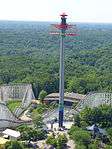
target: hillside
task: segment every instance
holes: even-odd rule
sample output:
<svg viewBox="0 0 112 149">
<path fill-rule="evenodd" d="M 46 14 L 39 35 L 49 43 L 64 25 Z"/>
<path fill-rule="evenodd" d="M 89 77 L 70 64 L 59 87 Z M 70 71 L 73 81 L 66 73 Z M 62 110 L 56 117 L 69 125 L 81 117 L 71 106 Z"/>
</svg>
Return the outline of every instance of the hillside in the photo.
<svg viewBox="0 0 112 149">
<path fill-rule="evenodd" d="M 0 24 L 0 84 L 7 83 L 28 82 L 33 84 L 34 89 L 36 97 L 41 89 L 45 89 L 49 93 L 58 91 L 59 82 L 59 37 L 49 35 L 50 27 L 50 23 L 46 22 L 42 23 L 43 22 L 13 22 L 1 21 Z M 82 93 L 86 93 L 92 91 L 112 91 L 112 46 L 112 24 L 77 24 L 78 34 L 81 36 L 75 37 L 66 38 L 65 49 L 65 87 L 67 91 L 72 91 Z"/>
</svg>

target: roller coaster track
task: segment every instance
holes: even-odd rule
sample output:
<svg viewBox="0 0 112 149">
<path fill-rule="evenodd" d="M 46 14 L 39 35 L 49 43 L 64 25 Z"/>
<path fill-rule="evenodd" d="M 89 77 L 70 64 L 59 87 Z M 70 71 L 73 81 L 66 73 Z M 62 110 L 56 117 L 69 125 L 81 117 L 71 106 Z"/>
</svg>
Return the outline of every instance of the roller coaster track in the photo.
<svg viewBox="0 0 112 149">
<path fill-rule="evenodd" d="M 29 84 L 12 84 L 10 85 L 4 85 L 0 86 L 0 130 L 3 126 L 4 128 L 9 127 L 16 126 L 23 123 L 32 123 L 29 121 L 23 121 L 18 118 L 24 111 L 25 110 L 27 109 L 30 104 L 32 99 L 34 99 L 34 95 L 32 90 L 32 86 Z M 21 105 L 19 107 L 15 107 L 15 108 L 14 112 L 11 112 L 9 108 L 8 110 L 7 104 L 6 104 L 8 100 L 11 100 L 9 99 L 16 100 L 17 99 L 21 100 Z"/>
<path fill-rule="evenodd" d="M 20 124 L 25 122 L 24 121 L 16 120 L 12 120 L 4 119 L 0 119 L 0 121 L 6 122 L 5 121 L 7 122 L 16 123 Z"/>
<path fill-rule="evenodd" d="M 5 127 L 12 127 L 13 125 L 13 127 L 21 124 L 28 123 L 28 124 L 32 122 L 30 121 L 23 121 L 17 118 L 8 108 L 5 103 L 1 102 L 3 103 L 0 103 L 0 128 Z"/>
<path fill-rule="evenodd" d="M 91 107 L 89 108 L 97 107 L 101 105 L 107 104 L 105 105 L 111 105 L 112 107 L 112 93 L 89 93 L 86 97 L 77 104 L 75 108 L 69 108 L 69 110 L 65 108 L 64 113 L 64 118 L 65 120 L 69 120 L 70 117 L 74 117 L 72 116 L 80 112 L 86 107 Z M 56 110 L 49 112 L 51 111 L 49 111 L 47 116 L 47 113 L 45 114 L 44 119 L 46 122 L 50 121 L 53 117 L 53 116 L 58 118 L 58 109 L 54 109 Z M 55 112 L 56 111 L 56 114 Z"/>
<path fill-rule="evenodd" d="M 112 93 L 91 93 L 87 95 L 85 99 L 79 102 L 75 109 L 75 110 L 80 112 L 82 110 L 86 107 L 88 106 L 89 107 L 93 108 L 94 107 L 98 107 L 98 106 L 106 104 L 107 105 L 111 105 L 112 107 Z"/>
<path fill-rule="evenodd" d="M 110 105 L 112 106 L 112 93 L 90 93 L 84 98 L 86 99 L 81 100 L 74 109 L 70 108 L 72 109 L 65 108 L 64 114 L 64 118 L 65 120 L 70 117 L 77 113 L 78 113 L 86 107 L 91 107 L 91 108 L 100 106 L 101 105 L 105 104 Z M 1 102 L 0 105 L 0 128 L 4 126 L 5 127 L 10 126 L 8 127 L 12 126 L 16 126 L 23 123 L 27 123 L 29 122 L 25 122 L 20 120 L 9 110 L 4 102 Z M 50 111 L 43 115 L 44 121 L 45 122 L 47 122 L 53 119 L 54 118 L 58 118 L 58 109 L 57 109 Z"/>
</svg>

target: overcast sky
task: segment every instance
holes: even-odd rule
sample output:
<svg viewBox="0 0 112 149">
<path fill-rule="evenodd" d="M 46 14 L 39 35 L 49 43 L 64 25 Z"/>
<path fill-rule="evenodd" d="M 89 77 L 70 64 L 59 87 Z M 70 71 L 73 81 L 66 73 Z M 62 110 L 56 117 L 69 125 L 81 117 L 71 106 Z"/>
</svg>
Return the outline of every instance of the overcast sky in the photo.
<svg viewBox="0 0 112 149">
<path fill-rule="evenodd" d="M 58 21 L 59 19 L 59 14 L 63 12 L 66 12 L 69 16 L 69 17 L 68 21 L 77 22 L 111 22 L 112 24 L 112 0 L 0 0 L 0 20 L 20 20 L 47 21 Z"/>
</svg>

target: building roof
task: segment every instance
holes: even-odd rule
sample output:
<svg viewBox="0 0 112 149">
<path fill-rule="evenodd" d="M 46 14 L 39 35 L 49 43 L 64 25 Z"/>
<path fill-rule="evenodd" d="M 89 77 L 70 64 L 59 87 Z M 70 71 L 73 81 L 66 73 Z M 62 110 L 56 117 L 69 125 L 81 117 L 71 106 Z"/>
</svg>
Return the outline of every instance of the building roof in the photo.
<svg viewBox="0 0 112 149">
<path fill-rule="evenodd" d="M 86 127 L 87 130 L 92 131 L 94 130 L 95 124 L 94 124 L 91 126 Z"/>
<path fill-rule="evenodd" d="M 13 137 L 17 138 L 20 137 L 20 133 L 21 132 L 17 131 L 11 129 L 7 129 L 1 133 L 3 133 L 3 134 Z"/>
<path fill-rule="evenodd" d="M 64 96 L 65 99 L 70 99 L 79 100 L 83 100 L 86 96 L 86 95 L 75 93 L 71 92 L 73 93 L 65 93 Z M 45 99 L 45 100 L 51 98 L 59 98 L 59 93 L 52 93 L 48 95 L 47 95 Z"/>
</svg>

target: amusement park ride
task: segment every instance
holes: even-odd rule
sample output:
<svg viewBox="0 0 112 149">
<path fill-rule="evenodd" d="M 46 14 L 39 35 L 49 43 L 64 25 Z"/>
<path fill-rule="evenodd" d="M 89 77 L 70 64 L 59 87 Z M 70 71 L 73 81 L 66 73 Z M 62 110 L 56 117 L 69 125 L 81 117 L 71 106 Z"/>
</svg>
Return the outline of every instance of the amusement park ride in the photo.
<svg viewBox="0 0 112 149">
<path fill-rule="evenodd" d="M 70 25 L 66 23 L 67 15 L 68 14 L 63 13 L 59 16 L 61 16 L 61 22 L 60 24 L 56 24 L 52 25 L 57 29 L 61 31 L 59 33 L 57 32 L 51 32 L 50 34 L 56 35 L 60 35 L 60 79 L 59 94 L 59 128 L 63 127 L 63 123 L 64 107 L 64 38 L 67 36 L 77 36 L 77 34 L 73 33 L 67 33 L 65 32 L 73 27 L 73 25 Z"/>
<path fill-rule="evenodd" d="M 43 120 L 45 124 L 49 123 L 54 118 L 60 117 L 59 118 L 59 128 L 62 128 L 63 126 L 63 122 L 64 120 L 69 121 L 69 117 L 73 116 L 78 113 L 86 107 L 91 107 L 91 108 L 106 104 L 112 106 L 112 93 L 103 92 L 99 93 L 89 93 L 89 94 L 85 96 L 84 100 L 79 101 L 79 102 L 75 108 L 76 109 L 64 109 L 64 38 L 67 36 L 77 36 L 78 34 L 69 31 L 72 30 L 74 25 L 70 25 L 66 23 L 67 15 L 64 13 L 60 15 L 61 17 L 61 23 L 59 24 L 55 24 L 53 25 L 57 30 L 58 28 L 59 32 L 52 32 L 49 34 L 58 35 L 60 36 L 60 77 L 59 96 L 59 106 L 58 110 L 57 108 L 52 111 L 49 111 L 44 114 L 43 115 Z M 29 107 L 30 104 L 32 99 L 35 99 L 31 84 L 9 84 L 0 86 L 0 129 L 8 128 L 11 127 L 15 127 L 21 124 L 27 123 L 31 123 L 27 121 L 20 120 L 20 116 L 23 112 L 25 110 Z M 21 101 L 21 105 L 15 109 L 13 112 L 7 107 L 7 103 L 10 99 L 14 101 L 19 99 Z"/>
</svg>

